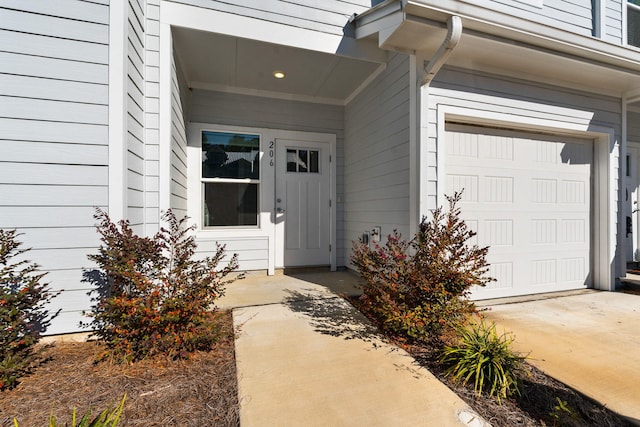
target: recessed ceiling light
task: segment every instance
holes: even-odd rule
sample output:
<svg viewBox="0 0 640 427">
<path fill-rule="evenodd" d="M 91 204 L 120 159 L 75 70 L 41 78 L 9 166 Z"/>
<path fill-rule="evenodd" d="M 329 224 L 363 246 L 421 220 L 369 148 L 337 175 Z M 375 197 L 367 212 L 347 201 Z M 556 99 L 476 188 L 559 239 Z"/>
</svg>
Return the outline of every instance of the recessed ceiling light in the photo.
<svg viewBox="0 0 640 427">
<path fill-rule="evenodd" d="M 282 79 L 285 78 L 285 73 L 283 71 L 279 71 L 277 70 L 273 72 L 273 74 L 274 78 L 278 79 Z"/>
</svg>

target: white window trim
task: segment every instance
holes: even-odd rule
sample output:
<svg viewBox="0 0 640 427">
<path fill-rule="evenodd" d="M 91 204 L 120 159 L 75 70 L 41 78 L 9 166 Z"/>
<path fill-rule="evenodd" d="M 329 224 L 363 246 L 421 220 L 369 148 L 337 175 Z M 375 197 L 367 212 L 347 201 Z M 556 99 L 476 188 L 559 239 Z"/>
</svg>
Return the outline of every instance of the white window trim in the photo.
<svg viewBox="0 0 640 427">
<path fill-rule="evenodd" d="M 230 234 L 241 237 L 264 236 L 264 232 L 269 223 L 263 214 L 268 208 L 269 203 L 267 197 L 263 197 L 263 186 L 265 175 L 263 168 L 263 158 L 265 151 L 265 129 L 196 123 L 191 123 L 189 127 L 187 153 L 188 203 L 188 214 L 196 224 L 198 236 L 206 238 L 214 238 L 220 236 L 226 236 Z M 201 175 L 201 148 L 203 131 L 259 135 L 260 139 L 260 176 L 259 180 L 242 179 L 203 179 Z M 259 183 L 258 206 L 258 226 L 217 226 L 205 227 L 203 223 L 203 212 L 202 208 L 204 201 L 202 182 L 242 182 L 255 182 Z"/>
<path fill-rule="evenodd" d="M 631 3 L 627 0 L 623 0 L 622 5 L 623 5 L 622 16 L 622 27 L 621 31 L 622 31 L 621 37 L 622 41 L 622 45 L 630 49 L 640 50 L 640 46 L 636 46 L 628 43 L 628 11 L 629 7 L 630 7 L 640 12 L 640 6 Z"/>
<path fill-rule="evenodd" d="M 200 149 L 202 142 L 202 132 L 215 132 L 232 134 L 255 135 L 259 137 L 259 157 L 258 161 L 260 166 L 258 179 L 246 178 L 208 178 L 202 177 L 202 161 L 199 162 L 200 192 L 200 212 L 196 223 L 199 230 L 234 230 L 257 229 L 261 228 L 261 216 L 260 214 L 263 210 L 261 204 L 263 199 L 262 194 L 261 182 L 263 173 L 261 165 L 262 161 L 263 145 L 263 137 L 262 133 L 253 132 L 249 133 L 235 130 L 231 131 L 221 130 L 215 126 L 211 128 L 204 128 L 200 130 L 199 134 Z M 256 219 L 256 225 L 220 226 L 205 226 L 203 222 L 204 212 L 204 185 L 206 183 L 235 183 L 258 184 L 258 195 Z M 189 217 L 196 218 L 195 211 Z M 200 157 L 203 153 L 200 151 Z"/>
</svg>

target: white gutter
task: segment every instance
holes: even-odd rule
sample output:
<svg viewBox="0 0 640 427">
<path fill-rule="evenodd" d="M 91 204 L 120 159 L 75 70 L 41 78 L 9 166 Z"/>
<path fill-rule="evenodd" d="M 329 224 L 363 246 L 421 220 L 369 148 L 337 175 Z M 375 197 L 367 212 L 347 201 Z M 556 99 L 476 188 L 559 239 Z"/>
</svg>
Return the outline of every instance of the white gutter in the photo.
<svg viewBox="0 0 640 427">
<path fill-rule="evenodd" d="M 423 86 L 427 85 L 428 86 L 440 69 L 446 62 L 448 58 L 459 43 L 462 33 L 462 22 L 460 16 L 453 15 L 448 18 L 447 23 L 448 32 L 443 42 L 424 69 L 425 73 L 420 84 Z"/>
</svg>

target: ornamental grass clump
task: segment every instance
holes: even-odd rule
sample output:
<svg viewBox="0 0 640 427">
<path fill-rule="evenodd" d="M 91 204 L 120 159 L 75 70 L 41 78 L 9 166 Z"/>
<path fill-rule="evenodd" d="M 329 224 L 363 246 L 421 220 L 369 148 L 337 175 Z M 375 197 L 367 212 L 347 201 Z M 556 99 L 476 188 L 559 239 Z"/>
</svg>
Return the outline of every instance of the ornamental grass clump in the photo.
<svg viewBox="0 0 640 427">
<path fill-rule="evenodd" d="M 125 393 L 120 403 L 114 408 L 109 407 L 93 418 L 91 417 L 92 411 L 91 407 L 78 421 L 77 416 L 77 409 L 74 407 L 72 411 L 70 424 L 64 424 L 65 427 L 115 427 L 119 425 L 121 416 L 124 408 L 126 397 L 126 393 Z M 57 419 L 52 413 L 49 418 L 49 427 L 58 427 L 63 425 L 59 424 Z M 19 427 L 18 421 L 14 417 L 14 427 Z"/>
<path fill-rule="evenodd" d="M 42 359 L 42 348 L 35 347 L 41 335 L 45 331 L 56 314 L 49 315 L 46 305 L 55 295 L 49 290 L 48 284 L 41 282 L 46 273 L 38 272 L 39 265 L 26 260 L 21 256 L 29 250 L 21 248 L 22 243 L 17 240 L 17 230 L 6 230 L 0 229 L 0 390 L 14 387 L 20 378 L 30 372 Z"/>
<path fill-rule="evenodd" d="M 423 219 L 414 238 L 407 241 L 396 231 L 389 235 L 384 245 L 372 247 L 361 240 L 354 244 L 351 260 L 364 280 L 361 302 L 365 310 L 373 315 L 387 331 L 406 337 L 409 341 L 426 342 L 434 340 L 439 341 L 470 313 L 474 311 L 474 307 L 467 297 L 471 287 L 484 285 L 494 279 L 487 276 L 488 264 L 485 258 L 489 248 L 472 245 L 468 242 L 476 233 L 469 229 L 460 216 L 460 210 L 457 206 L 462 194 L 457 193 L 447 199 L 450 205 L 447 212 L 442 207 L 433 211 L 431 220 Z"/>
<path fill-rule="evenodd" d="M 471 381 L 478 396 L 485 392 L 490 396 L 495 396 L 499 402 L 515 393 L 519 393 L 518 382 L 518 374 L 526 357 L 512 350 L 511 345 L 514 340 L 513 335 L 506 333 L 498 334 L 494 323 L 487 325 L 483 320 L 478 323 L 471 323 L 464 327 L 457 327 L 458 339 L 457 344 L 445 346 L 440 357 L 440 362 L 447 366 L 446 375 L 450 376 L 454 381 L 458 381 L 465 385 Z"/>
<path fill-rule="evenodd" d="M 98 209 L 94 217 L 98 220 L 97 228 L 102 241 L 98 254 L 88 256 L 98 264 L 99 271 L 87 271 L 84 276 L 97 285 L 95 303 L 90 314 L 94 319 L 87 325 L 92 328 L 96 337 L 106 345 L 107 354 L 132 361 L 162 353 L 174 358 L 183 358 L 198 350 L 209 350 L 220 334 L 215 319 L 216 311 L 215 302 L 224 293 L 224 286 L 232 281 L 226 277 L 238 268 L 237 255 L 233 255 L 224 267 L 217 268 L 225 256 L 225 247 L 217 244 L 215 255 L 198 260 L 194 259 L 196 244 L 192 231 L 195 226 L 186 227 L 187 217 L 178 220 L 173 212 L 169 210 L 162 216 L 166 225 L 152 238 L 139 236 L 134 233 L 128 221 L 112 222 L 106 213 Z"/>
</svg>

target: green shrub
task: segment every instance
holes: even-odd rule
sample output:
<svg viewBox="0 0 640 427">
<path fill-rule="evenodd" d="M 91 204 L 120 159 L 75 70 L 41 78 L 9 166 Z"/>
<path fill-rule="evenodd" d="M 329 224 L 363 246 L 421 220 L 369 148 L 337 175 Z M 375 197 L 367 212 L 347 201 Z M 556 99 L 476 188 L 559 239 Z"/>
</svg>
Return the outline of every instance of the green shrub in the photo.
<svg viewBox="0 0 640 427">
<path fill-rule="evenodd" d="M 178 221 L 171 210 L 163 215 L 167 228 L 163 228 L 152 238 L 136 236 L 127 221 L 120 221 L 118 225 L 113 223 L 105 212 L 97 209 L 95 217 L 98 221 L 97 229 L 101 236 L 102 243 L 97 254 L 88 257 L 98 264 L 100 273 L 97 280 L 94 273 L 93 280 L 102 284 L 97 288 L 98 296 L 91 313 L 93 320 L 89 325 L 94 331 L 94 335 L 106 344 L 108 354 L 130 361 L 157 354 L 165 354 L 175 358 L 186 357 L 195 350 L 209 350 L 220 334 L 214 320 L 216 308 L 214 302 L 223 294 L 224 286 L 232 280 L 225 280 L 226 276 L 238 268 L 237 255 L 233 255 L 225 267 L 216 270 L 225 253 L 224 246 L 217 245 L 216 255 L 198 261 L 193 259 L 196 247 L 195 239 L 191 232 L 195 226 L 185 227 L 186 217 Z"/>
<path fill-rule="evenodd" d="M 121 415 L 123 411 L 126 398 L 126 392 L 119 405 L 112 409 L 111 407 L 104 410 L 92 420 L 91 415 L 92 412 L 91 407 L 78 422 L 77 419 L 77 410 L 74 406 L 72 413 L 72 418 L 70 427 L 116 427 L 119 423 Z M 51 413 L 49 420 L 49 427 L 58 427 L 58 423 L 56 417 Z M 14 426 L 19 427 L 18 421 L 14 418 Z"/>
<path fill-rule="evenodd" d="M 457 193 L 452 197 L 447 197 L 449 209 L 446 213 L 441 207 L 435 210 L 430 221 L 423 217 L 416 236 L 408 242 L 396 231 L 389 235 L 385 244 L 371 248 L 361 240 L 354 244 L 351 261 L 358 269 L 364 281 L 362 300 L 365 309 L 374 315 L 388 331 L 408 336 L 410 340 L 423 341 L 442 338 L 443 334 L 475 309 L 467 297 L 470 288 L 475 285 L 483 286 L 493 279 L 486 276 L 488 265 L 485 259 L 488 249 L 469 244 L 468 240 L 475 235 L 460 218 L 460 210 L 456 207 L 461 195 Z"/>
<path fill-rule="evenodd" d="M 553 426 L 563 426 L 578 425 L 586 423 L 581 419 L 577 412 L 568 404 L 568 402 L 556 397 L 557 404 L 553 406 L 553 410 L 549 414 L 553 421 Z"/>
<path fill-rule="evenodd" d="M 41 360 L 42 350 L 35 347 L 41 335 L 47 328 L 55 315 L 50 316 L 45 306 L 55 295 L 50 292 L 47 284 L 41 282 L 46 273 L 37 273 L 38 265 L 24 259 L 15 261 L 16 257 L 21 258 L 28 249 L 20 249 L 21 243 L 16 240 L 18 235 L 16 230 L 6 230 L 0 229 L 0 390 L 13 387 L 21 376 L 25 375 Z"/>
<path fill-rule="evenodd" d="M 499 400 L 519 392 L 517 375 L 526 357 L 511 350 L 510 346 L 514 339 L 510 334 L 505 333 L 498 335 L 495 324 L 487 326 L 483 320 L 479 323 L 473 323 L 465 327 L 458 327 L 458 344 L 443 347 L 440 361 L 449 366 L 445 374 L 466 385 L 469 381 L 473 381 L 475 391 L 480 395 L 485 392 Z"/>
</svg>

